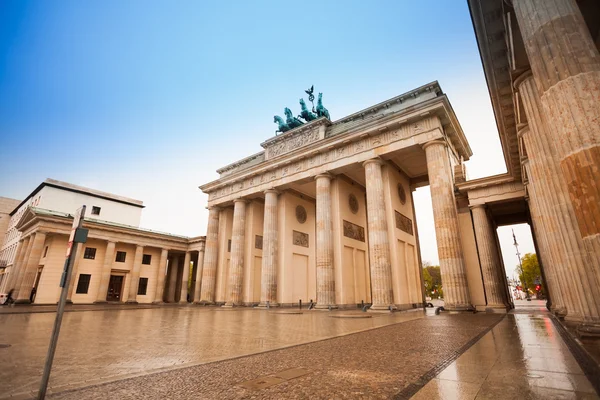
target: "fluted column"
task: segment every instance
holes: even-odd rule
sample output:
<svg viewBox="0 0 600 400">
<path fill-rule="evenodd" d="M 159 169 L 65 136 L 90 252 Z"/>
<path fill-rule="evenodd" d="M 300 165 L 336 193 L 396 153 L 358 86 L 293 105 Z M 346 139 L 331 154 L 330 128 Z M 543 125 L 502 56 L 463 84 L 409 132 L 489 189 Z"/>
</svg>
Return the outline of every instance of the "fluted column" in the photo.
<svg viewBox="0 0 600 400">
<path fill-rule="evenodd" d="M 167 268 L 168 253 L 168 249 L 162 249 L 159 264 L 157 269 L 156 284 L 156 289 L 154 298 L 153 303 L 163 303 L 163 297 L 165 284 L 165 280 Z"/>
<path fill-rule="evenodd" d="M 15 296 L 18 289 L 18 284 L 20 284 L 19 276 L 21 272 L 22 268 L 22 263 L 24 258 L 28 251 L 28 247 L 30 239 L 29 236 L 19 241 L 17 252 L 14 259 L 13 264 L 11 268 L 11 273 L 6 287 L 6 291 L 13 289 L 15 289 Z"/>
<path fill-rule="evenodd" d="M 515 13 L 532 70 L 550 128 L 547 133 L 555 144 L 562 174 L 565 179 L 580 233 L 595 258 L 600 260 L 600 175 L 597 170 L 600 163 L 600 88 L 600 55 L 575 0 L 514 0 Z"/>
<path fill-rule="evenodd" d="M 205 248 L 204 261 L 202 275 L 200 302 L 210 304 L 214 303 L 215 297 L 216 274 L 218 258 L 218 243 L 219 223 L 220 209 L 217 207 L 210 207 L 209 212 L 208 223 Z"/>
<path fill-rule="evenodd" d="M 260 306 L 266 306 L 268 302 L 271 307 L 277 305 L 277 279 L 278 257 L 278 198 L 279 192 L 274 189 L 267 189 L 265 193 L 264 220 L 263 229 L 263 252 L 261 272 L 261 293 Z"/>
<path fill-rule="evenodd" d="M 67 303 L 71 303 L 73 294 L 74 294 L 75 290 L 79 267 L 79 265 L 84 254 L 83 255 L 84 244 L 80 243 L 75 243 L 76 249 L 76 257 L 71 273 L 71 277 L 69 283 L 68 293 L 67 298 Z"/>
<path fill-rule="evenodd" d="M 444 307 L 453 310 L 461 310 L 472 309 L 466 276 L 465 264 L 460 240 L 458 216 L 454 194 L 454 186 L 450 164 L 445 142 L 440 139 L 426 143 L 423 147 L 426 153 L 427 164 L 432 202 L 441 275 L 444 292 Z"/>
<path fill-rule="evenodd" d="M 29 255 L 27 260 L 23 265 L 25 268 L 23 277 L 16 300 L 18 303 L 28 303 L 33 286 L 40 260 L 44 247 L 46 237 L 46 233 L 37 231 L 32 241 L 32 243 Z"/>
<path fill-rule="evenodd" d="M 107 296 L 108 288 L 112 266 L 113 261 L 115 256 L 115 247 L 116 243 L 108 240 L 106 248 L 104 261 L 102 269 L 101 277 L 98 289 L 96 303 L 103 303 L 107 301 Z"/>
<path fill-rule="evenodd" d="M 177 278 L 179 266 L 179 255 L 172 255 L 171 259 L 169 263 L 169 285 L 167 295 L 167 302 L 171 303 L 175 302 L 176 295 L 175 295 L 177 284 Z"/>
<path fill-rule="evenodd" d="M 500 277 L 499 271 L 503 269 L 500 262 L 500 257 L 496 243 L 494 231 L 493 227 L 484 205 L 471 206 L 475 231 L 477 247 L 484 281 L 484 285 L 487 302 L 487 307 L 493 308 L 506 309 L 503 299 L 504 285 L 499 279 Z"/>
<path fill-rule="evenodd" d="M 382 169 L 383 162 L 379 159 L 373 159 L 364 162 L 366 182 L 367 206 L 370 266 L 372 293 L 372 305 L 371 310 L 386 310 L 394 306 L 391 265 L 390 246 L 388 234 L 387 217 L 384 196 Z"/>
<path fill-rule="evenodd" d="M 539 181 L 542 189 L 539 193 L 540 201 L 547 209 L 543 216 L 546 221 L 546 227 L 550 232 L 548 236 L 551 246 L 555 251 L 559 263 L 556 267 L 566 278 L 561 284 L 566 286 L 570 296 L 567 303 L 567 319 L 584 322 L 584 324 L 598 325 L 595 329 L 600 335 L 600 299 L 595 296 L 595 290 L 600 284 L 600 258 L 594 254 L 593 243 L 583 239 L 577 219 L 577 211 L 569 199 L 569 188 L 570 184 L 560 170 L 558 145 L 548 133 L 551 129 L 548 114 L 544 112 L 543 102 L 533 76 L 529 73 L 525 73 L 514 82 L 520 92 L 531 133 L 522 137 L 531 149 L 529 157 L 531 165 L 531 182 Z"/>
<path fill-rule="evenodd" d="M 129 287 L 124 288 L 124 292 L 122 298 L 123 301 L 130 303 L 137 304 L 137 295 L 139 284 L 139 279 L 144 248 L 143 246 L 138 245 L 135 252 L 133 265 L 130 278 Z"/>
<path fill-rule="evenodd" d="M 192 301 L 196 304 L 198 304 L 200 299 L 201 286 L 204 255 L 205 250 L 202 247 L 199 251 L 197 262 L 194 269 L 194 273 L 196 278 Z"/>
<path fill-rule="evenodd" d="M 235 199 L 234 203 L 233 224 L 232 231 L 230 263 L 227 294 L 228 294 L 226 306 L 240 305 L 242 301 L 244 258 L 245 225 L 246 207 L 246 201 L 242 199 Z"/>
<path fill-rule="evenodd" d="M 333 259 L 333 232 L 331 198 L 331 182 L 332 176 L 329 174 L 320 174 L 315 177 L 316 181 L 316 255 L 317 277 L 317 303 L 316 308 L 325 309 L 330 307 L 337 308 L 335 301 L 335 279 Z"/>
<path fill-rule="evenodd" d="M 188 286 L 190 267 L 191 255 L 189 251 L 185 253 L 184 261 L 182 278 L 181 295 L 179 303 L 187 304 Z"/>
</svg>

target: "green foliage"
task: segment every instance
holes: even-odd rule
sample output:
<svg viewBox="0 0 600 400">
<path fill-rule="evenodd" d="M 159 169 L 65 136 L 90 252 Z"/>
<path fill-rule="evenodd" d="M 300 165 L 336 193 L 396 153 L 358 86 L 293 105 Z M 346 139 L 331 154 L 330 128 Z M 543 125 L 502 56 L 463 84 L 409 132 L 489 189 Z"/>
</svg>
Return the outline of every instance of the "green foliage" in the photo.
<svg viewBox="0 0 600 400">
<path fill-rule="evenodd" d="M 517 266 L 517 270 L 519 274 L 519 278 L 521 282 L 521 284 L 531 292 L 535 292 L 536 281 L 537 279 L 542 287 L 540 292 L 544 293 L 544 290 L 541 279 L 541 272 L 536 253 L 528 253 L 523 256 L 521 262 L 523 270 L 521 272 L 519 266 Z"/>
<path fill-rule="evenodd" d="M 423 276 L 425 287 L 426 295 L 435 298 L 443 298 L 443 290 L 441 277 L 440 266 L 427 266 L 423 268 Z"/>
</svg>

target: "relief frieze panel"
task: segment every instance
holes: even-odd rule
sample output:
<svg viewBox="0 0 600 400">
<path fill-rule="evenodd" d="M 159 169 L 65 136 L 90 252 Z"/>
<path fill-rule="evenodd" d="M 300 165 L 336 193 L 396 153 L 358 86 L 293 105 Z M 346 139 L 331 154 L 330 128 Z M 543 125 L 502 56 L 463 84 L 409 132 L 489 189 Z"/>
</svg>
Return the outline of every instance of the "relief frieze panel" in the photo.
<svg viewBox="0 0 600 400">
<path fill-rule="evenodd" d="M 293 230 L 293 244 L 299 246 L 305 247 L 308 248 L 309 246 L 309 235 L 306 233 L 301 232 Z"/>
<path fill-rule="evenodd" d="M 343 219 L 343 230 L 344 236 L 358 241 L 365 242 L 365 231 L 363 227 L 357 225 Z"/>
<path fill-rule="evenodd" d="M 399 212 L 395 210 L 395 216 L 396 228 L 401 230 L 411 235 L 413 235 L 413 227 L 412 220 Z"/>
</svg>

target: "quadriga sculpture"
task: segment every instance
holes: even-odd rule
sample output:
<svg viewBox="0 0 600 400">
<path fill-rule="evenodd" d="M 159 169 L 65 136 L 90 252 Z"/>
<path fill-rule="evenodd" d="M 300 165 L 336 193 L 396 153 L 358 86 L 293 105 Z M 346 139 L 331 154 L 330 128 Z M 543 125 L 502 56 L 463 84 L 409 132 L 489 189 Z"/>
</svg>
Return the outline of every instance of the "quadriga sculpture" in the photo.
<svg viewBox="0 0 600 400">
<path fill-rule="evenodd" d="M 284 112 L 286 116 L 286 122 L 287 126 L 291 129 L 293 129 L 299 126 L 303 125 L 303 122 L 297 118 L 293 116 L 292 111 L 288 108 L 286 107 L 284 111 Z"/>
<path fill-rule="evenodd" d="M 316 115 L 310 111 L 308 109 L 303 98 L 301 98 L 299 102 L 300 102 L 301 108 L 301 113 L 298 117 L 298 118 L 302 118 L 307 122 L 317 119 Z"/>
<path fill-rule="evenodd" d="M 317 115 L 318 117 L 322 117 L 324 116 L 328 119 L 330 119 L 330 115 L 327 109 L 323 106 L 322 101 L 322 93 L 319 93 L 318 97 L 318 101 L 316 109 Z"/>
<path fill-rule="evenodd" d="M 291 129 L 290 128 L 284 121 L 283 118 L 277 115 L 275 115 L 274 118 L 274 123 L 276 123 L 278 124 L 278 128 L 275 132 L 277 136 L 278 131 L 282 133 L 287 131 Z"/>
</svg>

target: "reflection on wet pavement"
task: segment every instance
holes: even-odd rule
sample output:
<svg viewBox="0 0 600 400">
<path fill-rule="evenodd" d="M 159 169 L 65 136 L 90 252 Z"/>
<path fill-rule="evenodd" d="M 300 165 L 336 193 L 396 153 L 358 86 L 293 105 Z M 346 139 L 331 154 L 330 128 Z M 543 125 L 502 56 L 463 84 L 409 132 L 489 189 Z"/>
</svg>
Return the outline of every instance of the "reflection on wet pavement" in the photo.
<svg viewBox="0 0 600 400">
<path fill-rule="evenodd" d="M 224 310 L 218 308 L 171 307 L 154 309 L 74 312 L 65 314 L 49 387 L 66 389 L 191 365 L 230 358 L 313 341 L 424 317 L 423 312 L 415 312 L 372 315 L 372 318 L 331 318 L 331 313 L 315 311 L 298 314 L 286 314 L 276 311 L 245 309 Z M 55 314 L 14 314 L 0 315 L 1 337 L 0 342 L 12 345 L 0 350 L 0 391 L 0 399 L 15 394 L 36 391 L 38 388 Z M 365 314 L 358 312 L 338 311 L 334 314 Z"/>
<path fill-rule="evenodd" d="M 480 340 L 421 389 L 412 399 L 518 399 L 600 399 L 560 336 L 542 302 L 520 306 Z"/>
</svg>

